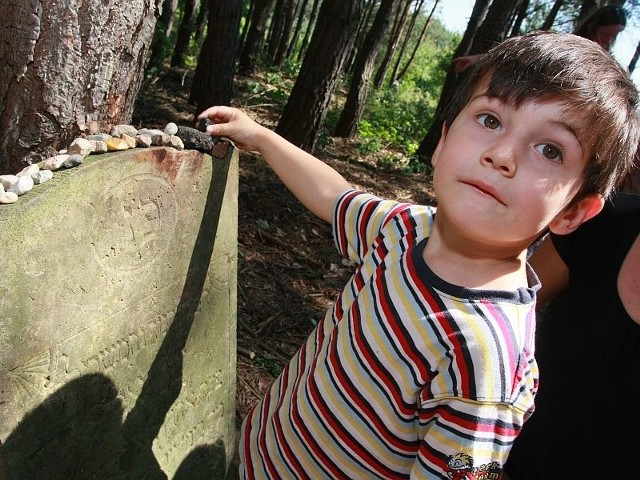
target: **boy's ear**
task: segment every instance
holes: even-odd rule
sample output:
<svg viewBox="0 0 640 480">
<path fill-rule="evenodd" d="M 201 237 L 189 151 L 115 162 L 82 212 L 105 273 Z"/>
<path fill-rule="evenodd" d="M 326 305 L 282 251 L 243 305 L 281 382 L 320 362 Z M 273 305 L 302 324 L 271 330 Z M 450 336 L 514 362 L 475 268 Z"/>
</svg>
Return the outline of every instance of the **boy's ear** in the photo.
<svg viewBox="0 0 640 480">
<path fill-rule="evenodd" d="M 596 216 L 602 209 L 604 205 L 604 198 L 598 194 L 591 194 L 581 200 L 575 205 L 563 211 L 553 220 L 549 226 L 550 231 L 556 234 L 561 235 L 569 234 L 574 231 L 583 223 Z"/>
<path fill-rule="evenodd" d="M 434 151 L 431 158 L 431 164 L 434 168 L 436 166 L 439 155 L 444 143 L 447 133 L 447 127 L 446 123 L 444 123 L 442 129 L 441 136 L 435 150 Z"/>
</svg>

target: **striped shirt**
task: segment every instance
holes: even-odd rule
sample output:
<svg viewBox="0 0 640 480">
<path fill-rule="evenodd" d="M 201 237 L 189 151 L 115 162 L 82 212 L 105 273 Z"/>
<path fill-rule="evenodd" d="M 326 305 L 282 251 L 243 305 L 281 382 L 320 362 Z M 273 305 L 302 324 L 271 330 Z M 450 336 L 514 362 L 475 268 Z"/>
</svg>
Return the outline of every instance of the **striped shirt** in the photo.
<svg viewBox="0 0 640 480">
<path fill-rule="evenodd" d="M 343 193 L 336 205 L 333 224 L 335 243 L 342 255 L 356 262 L 358 268 L 334 304 L 262 400 L 245 419 L 240 446 L 242 479 L 425 479 L 501 478 L 502 466 L 525 419 L 531 414 L 537 383 L 537 368 L 534 358 L 534 310 L 537 279 L 529 268 L 529 287 L 510 292 L 469 289 L 447 283 L 428 268 L 422 256 L 434 220 L 435 208 L 392 202 L 353 190 Z"/>
</svg>

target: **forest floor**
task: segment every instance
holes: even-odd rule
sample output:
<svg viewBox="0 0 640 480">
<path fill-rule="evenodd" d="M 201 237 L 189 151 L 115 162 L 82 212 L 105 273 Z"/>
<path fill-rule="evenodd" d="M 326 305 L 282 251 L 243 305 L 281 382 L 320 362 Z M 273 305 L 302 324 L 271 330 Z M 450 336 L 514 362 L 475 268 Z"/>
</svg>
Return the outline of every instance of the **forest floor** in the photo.
<svg viewBox="0 0 640 480">
<path fill-rule="evenodd" d="M 258 156 L 240 152 L 238 237 L 237 376 L 237 425 L 262 397 L 275 378 L 302 344 L 338 294 L 353 271 L 352 266 L 338 255 L 333 243 L 330 227 L 304 209 Z M 391 199 L 421 203 L 434 203 L 430 177 L 426 174 L 411 174 L 376 167 L 375 159 L 359 153 L 353 140 L 330 137 L 323 148 L 314 154 L 342 174 L 355 187 Z M 195 107 L 188 102 L 191 72 L 173 69 L 143 84 L 133 116 L 133 124 L 140 127 L 163 128 L 169 122 L 192 126 Z M 254 93 L 249 81 L 267 83 L 263 77 L 236 78 L 233 105 L 242 108 L 259 123 L 274 129 L 284 105 Z"/>
</svg>

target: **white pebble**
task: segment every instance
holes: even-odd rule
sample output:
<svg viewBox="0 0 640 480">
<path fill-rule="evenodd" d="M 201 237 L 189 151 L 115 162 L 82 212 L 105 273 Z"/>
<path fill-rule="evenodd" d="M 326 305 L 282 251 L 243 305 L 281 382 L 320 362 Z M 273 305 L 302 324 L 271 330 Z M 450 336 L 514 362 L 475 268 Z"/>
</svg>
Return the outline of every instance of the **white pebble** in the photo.
<svg viewBox="0 0 640 480">
<path fill-rule="evenodd" d="M 12 192 L 7 192 L 0 194 L 0 204 L 8 204 L 15 203 L 18 199 L 18 195 Z"/>
<path fill-rule="evenodd" d="M 178 128 L 176 124 L 172 122 L 171 122 L 167 124 L 164 129 L 164 133 L 168 134 L 169 135 L 176 135 L 178 131 Z"/>
<path fill-rule="evenodd" d="M 18 181 L 7 190 L 7 194 L 12 192 L 20 196 L 21 196 L 33 189 L 34 184 L 34 180 L 29 176 L 22 176 L 18 177 Z"/>
<path fill-rule="evenodd" d="M 46 182 L 52 179 L 53 177 L 53 171 L 49 170 L 41 170 L 31 175 L 31 177 L 36 185 L 38 185 Z"/>
<path fill-rule="evenodd" d="M 41 169 L 46 170 L 52 170 L 54 171 L 60 169 L 64 163 L 69 157 L 71 155 L 65 154 L 61 154 L 49 158 L 44 160 L 41 164 Z"/>
<path fill-rule="evenodd" d="M 39 171 L 39 168 L 37 164 L 33 164 L 23 168 L 21 171 L 16 174 L 16 176 L 20 177 L 21 176 L 31 176 L 35 173 Z"/>
<path fill-rule="evenodd" d="M 15 175 L 0 175 L 0 184 L 2 184 L 6 191 L 7 190 L 14 184 L 18 181 L 18 177 Z"/>
<path fill-rule="evenodd" d="M 67 153 L 72 154 L 78 154 L 83 156 L 87 156 L 93 151 L 93 147 L 92 143 L 88 140 L 84 138 L 76 138 L 67 149 Z"/>
</svg>

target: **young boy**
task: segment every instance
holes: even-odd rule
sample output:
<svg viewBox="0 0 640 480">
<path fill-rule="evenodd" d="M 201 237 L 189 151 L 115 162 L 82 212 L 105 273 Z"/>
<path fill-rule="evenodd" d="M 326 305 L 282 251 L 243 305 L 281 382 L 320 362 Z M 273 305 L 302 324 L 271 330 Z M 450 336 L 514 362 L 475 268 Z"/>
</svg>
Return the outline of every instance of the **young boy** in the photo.
<svg viewBox="0 0 640 480">
<path fill-rule="evenodd" d="M 327 314 L 263 399 L 245 419 L 240 446 L 242 479 L 500 478 L 511 445 L 533 409 L 538 374 L 534 356 L 534 308 L 538 279 L 526 263 L 527 248 L 547 230 L 565 235 L 601 211 L 604 198 L 630 165 L 638 141 L 637 92 L 625 71 L 598 44 L 569 34 L 540 33 L 506 40 L 476 64 L 448 112 L 443 135 L 432 159 L 438 208 L 397 203 L 354 190 L 335 170 L 230 107 L 212 107 L 199 116 L 213 120 L 208 133 L 231 138 L 240 148 L 259 152 L 296 197 L 313 213 L 332 224 L 336 246 L 343 255 L 358 262 L 356 272 Z"/>
</svg>

